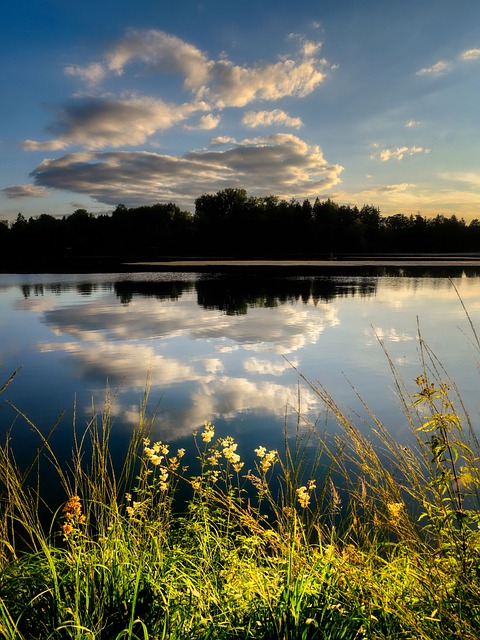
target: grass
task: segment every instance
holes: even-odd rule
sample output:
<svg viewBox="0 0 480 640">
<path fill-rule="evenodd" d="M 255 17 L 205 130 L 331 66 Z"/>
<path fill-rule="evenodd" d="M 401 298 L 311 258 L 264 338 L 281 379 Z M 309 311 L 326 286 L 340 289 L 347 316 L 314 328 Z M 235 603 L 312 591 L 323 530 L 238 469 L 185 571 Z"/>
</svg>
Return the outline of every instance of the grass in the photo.
<svg viewBox="0 0 480 640">
<path fill-rule="evenodd" d="M 285 437 L 283 451 L 266 450 L 259 442 L 249 470 L 235 441 L 207 422 L 193 435 L 191 450 L 175 450 L 167 443 L 151 441 L 147 412 L 148 384 L 123 466 L 113 465 L 109 447 L 111 428 L 108 393 L 102 415 L 94 414 L 83 433 L 74 428 L 72 461 L 65 469 L 58 460 L 47 436 L 30 424 L 41 439 L 41 447 L 28 469 L 19 469 L 8 439 L 0 450 L 0 637 L 11 640 L 36 639 L 300 639 L 477 639 L 480 634 L 480 559 L 479 448 L 475 432 L 455 387 L 421 338 L 421 362 L 417 393 L 409 394 L 391 367 L 415 445 L 402 447 L 368 409 L 364 421 L 350 419 L 323 386 L 304 380 L 320 398 L 328 415 L 343 429 L 333 442 L 296 412 L 296 437 Z M 52 463 L 65 496 L 62 505 L 46 505 L 38 470 L 44 457 Z"/>
</svg>

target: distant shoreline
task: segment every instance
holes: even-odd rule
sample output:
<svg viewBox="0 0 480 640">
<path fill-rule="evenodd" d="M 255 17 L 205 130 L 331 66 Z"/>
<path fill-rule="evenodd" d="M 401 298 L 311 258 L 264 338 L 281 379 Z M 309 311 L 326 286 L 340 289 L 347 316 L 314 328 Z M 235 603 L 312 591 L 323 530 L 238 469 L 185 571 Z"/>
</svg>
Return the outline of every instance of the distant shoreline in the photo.
<svg viewBox="0 0 480 640">
<path fill-rule="evenodd" d="M 136 256 L 81 256 L 62 259 L 44 257 L 39 260 L 24 259 L 0 263 L 0 273 L 102 273 L 154 271 L 178 272 L 183 271 L 194 271 L 213 272 L 217 270 L 228 271 L 252 270 L 285 272 L 287 270 L 296 271 L 333 273 L 343 270 L 360 272 L 378 269 L 417 269 L 480 268 L 480 254 L 400 254 L 384 255 L 375 254 L 363 255 L 342 255 L 317 259 L 308 257 L 260 258 L 251 258 L 243 259 L 231 257 L 192 257 L 166 256 L 159 259 L 143 259 Z"/>
<path fill-rule="evenodd" d="M 301 259 L 295 260 L 245 259 L 247 260 L 221 259 L 185 259 L 162 261 L 142 261 L 122 262 L 124 266 L 141 267 L 139 266 L 162 268 L 201 267 L 308 267 L 326 267 L 391 266 L 395 267 L 416 266 L 480 266 L 480 258 L 469 258 L 449 257 L 435 258 L 423 257 L 407 258 L 403 257 L 395 258 L 381 257 L 383 258 L 373 258 L 314 260 Z"/>
</svg>

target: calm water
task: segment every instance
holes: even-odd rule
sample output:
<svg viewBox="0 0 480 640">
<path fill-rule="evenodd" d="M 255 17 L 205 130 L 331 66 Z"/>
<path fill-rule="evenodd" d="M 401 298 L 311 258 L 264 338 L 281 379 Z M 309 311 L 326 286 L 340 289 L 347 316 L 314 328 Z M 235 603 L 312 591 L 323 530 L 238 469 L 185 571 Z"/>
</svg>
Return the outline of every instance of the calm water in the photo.
<svg viewBox="0 0 480 640">
<path fill-rule="evenodd" d="M 480 334 L 480 275 L 455 271 L 452 276 L 383 275 L 379 276 L 264 276 L 257 274 L 150 273 L 75 275 L 0 275 L 0 387 L 19 366 L 21 370 L 0 399 L 0 436 L 9 430 L 20 461 L 26 460 L 39 441 L 24 419 L 16 417 L 16 406 L 45 433 L 63 415 L 54 442 L 66 459 L 71 443 L 73 407 L 76 401 L 78 425 L 87 424 L 93 404 L 101 412 L 107 385 L 113 397 L 114 443 L 123 444 L 137 419 L 147 377 L 151 371 L 150 410 L 156 413 L 153 437 L 191 448 L 191 434 L 207 419 L 216 425 L 218 433 L 234 435 L 239 441 L 242 457 L 259 445 L 281 447 L 285 420 L 292 425 L 300 396 L 303 415 L 324 425 L 324 413 L 317 397 L 299 375 L 325 386 L 341 407 L 362 412 L 361 405 L 352 389 L 351 384 L 400 441 L 408 440 L 408 432 L 385 354 L 378 340 L 382 340 L 401 377 L 414 393 L 414 379 L 421 371 L 418 353 L 418 329 L 459 387 L 475 421 L 478 415 L 478 354 L 469 320 L 457 295 L 456 287 L 473 323 Z"/>
</svg>

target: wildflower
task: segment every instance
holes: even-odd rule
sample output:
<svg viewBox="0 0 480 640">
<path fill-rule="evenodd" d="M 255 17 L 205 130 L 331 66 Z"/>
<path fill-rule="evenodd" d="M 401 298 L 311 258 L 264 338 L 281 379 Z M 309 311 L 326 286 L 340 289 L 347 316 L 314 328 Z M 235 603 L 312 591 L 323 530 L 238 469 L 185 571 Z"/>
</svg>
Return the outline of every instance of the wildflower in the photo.
<svg viewBox="0 0 480 640">
<path fill-rule="evenodd" d="M 86 520 L 86 516 L 82 512 L 82 508 L 80 499 L 78 495 L 72 495 L 64 506 L 63 511 L 66 522 L 62 525 L 61 529 L 66 537 L 74 531 L 76 525 L 84 524 Z"/>
<path fill-rule="evenodd" d="M 260 465 L 262 471 L 265 472 L 277 461 L 277 451 L 275 450 L 271 450 L 267 453 L 265 453 L 262 457 Z"/>
<path fill-rule="evenodd" d="M 262 458 L 265 456 L 266 452 L 267 451 L 265 447 L 261 446 L 256 449 L 254 449 L 254 451 L 258 457 Z"/>
<path fill-rule="evenodd" d="M 208 458 L 207 456 L 207 461 L 211 466 L 215 466 L 219 464 L 219 460 L 221 457 L 221 452 L 217 450 L 211 450 L 211 454 Z"/>
<path fill-rule="evenodd" d="M 235 462 L 237 463 L 233 463 L 233 468 L 236 473 L 239 473 L 242 468 L 243 468 L 244 464 L 243 462 Z"/>
<path fill-rule="evenodd" d="M 166 491 L 168 488 L 168 472 L 166 469 L 162 468 L 160 473 L 159 482 L 159 487 L 160 491 Z"/>
<path fill-rule="evenodd" d="M 125 498 L 127 502 L 131 502 L 132 500 L 132 494 L 130 493 L 126 493 Z"/>
<path fill-rule="evenodd" d="M 133 517 L 135 510 L 133 506 L 127 506 L 126 511 L 127 515 L 131 518 Z"/>
<path fill-rule="evenodd" d="M 399 521 L 401 513 L 403 509 L 403 503 L 399 502 L 401 503 L 388 503 L 387 506 L 391 521 L 395 524 Z"/>
<path fill-rule="evenodd" d="M 296 490 L 297 496 L 297 498 L 301 507 L 304 508 L 308 507 L 308 506 L 310 502 L 310 494 L 306 486 L 302 486 Z"/>
<path fill-rule="evenodd" d="M 163 460 L 163 456 L 160 456 L 156 454 L 154 454 L 150 457 L 150 461 L 156 466 L 158 466 L 161 462 Z"/>
<path fill-rule="evenodd" d="M 171 457 L 169 461 L 169 466 L 170 470 L 175 471 L 178 469 L 180 463 L 179 462 L 178 457 Z"/>
<path fill-rule="evenodd" d="M 236 443 L 232 442 L 225 446 L 223 450 L 223 454 L 227 460 L 228 461 L 233 464 L 238 464 L 240 461 L 240 456 L 236 453 L 235 452 L 237 448 L 238 445 Z"/>
<path fill-rule="evenodd" d="M 205 443 L 208 443 L 213 439 L 214 435 L 214 426 L 212 423 L 205 421 L 204 424 L 204 430 L 201 435 L 202 438 Z"/>
<path fill-rule="evenodd" d="M 72 518 L 81 515 L 81 504 L 80 499 L 78 495 L 73 495 L 66 504 L 63 510 L 64 510 L 66 517 Z"/>
<path fill-rule="evenodd" d="M 210 474 L 210 476 L 212 480 L 212 482 L 217 482 L 220 476 L 220 471 L 216 470 L 212 470 Z"/>
<path fill-rule="evenodd" d="M 200 490 L 201 486 L 201 482 L 197 479 L 193 479 L 191 483 L 192 488 L 196 491 Z"/>
<path fill-rule="evenodd" d="M 182 458 L 185 454 L 185 449 L 183 448 L 179 448 L 177 452 L 177 456 L 178 458 Z"/>
</svg>

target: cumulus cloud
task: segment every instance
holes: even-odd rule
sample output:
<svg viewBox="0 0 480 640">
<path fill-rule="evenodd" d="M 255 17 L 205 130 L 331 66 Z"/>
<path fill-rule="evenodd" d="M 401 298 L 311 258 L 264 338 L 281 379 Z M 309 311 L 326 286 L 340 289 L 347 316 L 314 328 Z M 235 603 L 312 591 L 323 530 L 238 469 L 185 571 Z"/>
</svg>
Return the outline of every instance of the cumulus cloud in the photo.
<svg viewBox="0 0 480 640">
<path fill-rule="evenodd" d="M 377 151 L 371 155 L 371 159 L 378 159 L 384 162 L 391 160 L 402 160 L 406 156 L 410 156 L 421 153 L 427 154 L 430 153 L 430 149 L 417 146 L 412 146 L 410 147 L 404 146 L 391 149 L 381 149 Z M 377 144 L 372 146 L 377 147 Z"/>
<path fill-rule="evenodd" d="M 407 121 L 405 125 L 406 128 L 413 128 L 418 127 L 421 123 L 418 121 L 411 119 Z"/>
<path fill-rule="evenodd" d="M 302 120 L 299 118 L 292 117 L 281 109 L 275 109 L 270 111 L 263 110 L 261 111 L 249 111 L 245 113 L 242 119 L 242 124 L 250 128 L 255 128 L 260 126 L 283 125 L 296 128 L 300 128 L 303 124 Z"/>
<path fill-rule="evenodd" d="M 231 107 L 243 107 L 257 100 L 273 101 L 286 97 L 305 97 L 314 91 L 327 77 L 328 61 L 318 56 L 320 43 L 301 41 L 293 55 L 280 57 L 274 62 L 259 63 L 252 66 L 237 64 L 225 57 L 217 60 L 210 59 L 195 46 L 163 31 L 131 29 L 103 55 L 102 59 L 85 65 L 69 65 L 64 68 L 65 75 L 77 78 L 86 84 L 89 90 L 88 94 L 78 92 L 56 111 L 54 121 L 47 130 L 55 136 L 48 140 L 24 140 L 23 149 L 35 151 L 59 151 L 77 145 L 90 149 L 125 146 L 137 146 L 145 143 L 157 132 L 169 129 L 181 123 L 188 129 L 212 130 L 218 125 L 221 117 L 213 111 Z M 139 78 L 147 70 L 150 77 L 160 73 L 178 74 L 187 95 L 184 103 L 178 104 L 155 97 L 132 94 L 106 92 L 95 94 L 95 88 L 112 76 L 124 76 L 128 71 Z M 299 118 L 292 118 L 280 109 L 247 114 L 245 124 L 250 127 L 272 124 L 279 124 L 298 128 L 303 124 Z M 200 116 L 196 123 L 187 123 L 187 119 L 200 112 L 209 112 Z"/>
<path fill-rule="evenodd" d="M 186 129 L 212 130 L 216 128 L 220 122 L 221 118 L 219 115 L 215 115 L 210 113 L 211 114 L 204 115 L 200 117 L 198 123 L 195 125 L 186 125 Z"/>
<path fill-rule="evenodd" d="M 2 192 L 7 198 L 12 199 L 32 197 L 36 198 L 41 197 L 45 197 L 48 193 L 46 189 L 42 186 L 38 186 L 29 184 L 21 184 L 17 185 L 11 185 L 6 187 L 1 190 Z"/>
<path fill-rule="evenodd" d="M 106 55 L 106 65 L 110 71 L 120 75 L 124 73 L 126 66 L 139 61 L 158 71 L 180 72 L 184 77 L 183 88 L 196 92 L 204 99 L 208 99 L 217 107 L 235 106 L 241 107 L 256 99 L 274 100 L 286 96 L 305 96 L 311 93 L 326 77 L 325 69 L 328 63 L 325 59 L 317 57 L 320 47 L 320 43 L 302 42 L 297 55 L 279 60 L 274 63 L 259 64 L 252 67 L 238 65 L 227 59 L 211 60 L 195 46 L 167 33 L 157 30 L 143 30 L 131 29 Z"/>
<path fill-rule="evenodd" d="M 167 129 L 186 120 L 193 113 L 208 109 L 205 103 L 193 102 L 180 105 L 167 103 L 157 98 L 132 96 L 122 99 L 105 96 L 95 97 L 89 96 L 70 101 L 58 111 L 56 124 L 50 129 L 59 134 L 57 138 L 44 142 L 28 140 L 23 143 L 25 150 L 62 150 L 74 144 L 81 145 L 89 149 L 142 144 L 157 131 Z"/>
<path fill-rule="evenodd" d="M 476 60 L 480 58 L 480 48 L 473 48 L 462 52 L 461 56 L 460 56 L 462 60 L 467 61 L 472 60 Z"/>
<path fill-rule="evenodd" d="M 292 59 L 281 60 L 272 64 L 259 65 L 255 67 L 247 67 L 236 65 L 228 60 L 220 60 L 214 63 L 211 73 L 211 81 L 209 85 L 204 87 L 199 94 L 203 99 L 210 101 L 219 108 L 230 107 L 243 107 L 255 100 L 277 100 L 287 96 L 304 97 L 312 93 L 326 78 L 326 74 L 323 69 L 325 63 L 314 57 L 307 57 L 300 61 Z"/>
<path fill-rule="evenodd" d="M 189 206 L 199 193 L 216 191 L 226 186 L 239 187 L 249 186 L 249 192 L 255 195 L 263 195 L 274 192 L 281 197 L 308 197 L 318 195 L 339 182 L 343 166 L 326 162 L 320 146 L 310 145 L 298 137 L 290 134 L 277 134 L 269 136 L 247 139 L 229 144 L 225 149 L 202 149 L 177 156 L 147 152 L 85 152 L 68 154 L 56 159 L 44 159 L 32 173 L 36 185 L 87 194 L 99 202 L 112 205 L 118 203 L 119 197 L 126 206 L 137 206 L 157 201 L 174 201 L 183 206 Z"/>
<path fill-rule="evenodd" d="M 108 69 L 119 75 L 123 74 L 126 66 L 134 62 L 139 61 L 159 71 L 177 71 L 184 75 L 184 86 L 188 89 L 194 89 L 200 87 L 208 82 L 212 62 L 195 46 L 184 41 L 177 37 L 158 30 L 150 30 L 130 29 L 106 55 L 106 62 Z"/>
</svg>

